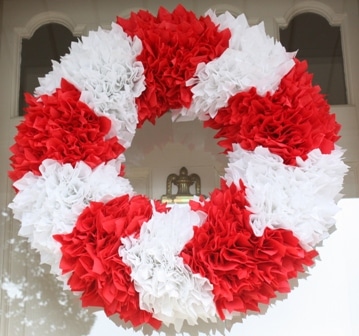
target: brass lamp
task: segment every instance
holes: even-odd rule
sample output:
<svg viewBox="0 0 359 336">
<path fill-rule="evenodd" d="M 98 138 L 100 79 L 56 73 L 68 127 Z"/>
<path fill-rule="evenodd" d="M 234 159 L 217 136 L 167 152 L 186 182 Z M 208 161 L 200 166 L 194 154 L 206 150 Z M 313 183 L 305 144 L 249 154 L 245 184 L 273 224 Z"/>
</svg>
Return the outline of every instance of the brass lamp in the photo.
<svg viewBox="0 0 359 336">
<path fill-rule="evenodd" d="M 181 167 L 179 174 L 171 173 L 173 174 L 168 175 L 166 182 L 166 194 L 161 197 L 162 203 L 175 204 L 186 204 L 192 199 L 194 195 L 201 195 L 201 181 L 199 175 L 193 173 L 188 176 L 188 171 L 186 167 Z M 177 194 L 172 194 L 172 187 L 173 185 L 177 186 Z M 194 184 L 195 190 L 195 194 L 191 194 L 190 187 Z"/>
</svg>

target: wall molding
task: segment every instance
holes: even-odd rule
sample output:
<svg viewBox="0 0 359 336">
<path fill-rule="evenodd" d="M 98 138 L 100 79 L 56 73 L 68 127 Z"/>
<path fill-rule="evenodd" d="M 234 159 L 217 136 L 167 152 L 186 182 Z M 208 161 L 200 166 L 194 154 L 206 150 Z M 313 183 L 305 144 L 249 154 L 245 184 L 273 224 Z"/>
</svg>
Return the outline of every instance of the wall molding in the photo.
<svg viewBox="0 0 359 336">
<path fill-rule="evenodd" d="M 300 14 L 307 13 L 313 13 L 318 14 L 324 17 L 328 21 L 330 25 L 334 26 L 338 26 L 342 25 L 346 17 L 346 14 L 339 14 L 334 12 L 332 8 L 321 2 L 313 1 L 304 1 L 295 4 L 288 10 L 284 13 L 283 17 L 276 17 L 275 20 L 280 28 L 286 28 L 291 20 L 296 16 Z"/>
<path fill-rule="evenodd" d="M 84 34 L 86 29 L 86 24 L 77 24 L 67 15 L 63 13 L 54 11 L 45 11 L 47 12 L 42 12 L 32 17 L 27 23 L 24 27 L 16 27 L 15 30 L 16 34 L 21 38 L 31 38 L 35 31 L 42 26 L 46 24 L 52 23 L 56 23 L 60 24 L 64 26 L 70 30 L 74 36 L 80 36 Z"/>
<path fill-rule="evenodd" d="M 146 167 L 132 167 L 126 166 L 126 170 L 125 177 L 129 179 L 132 186 L 136 193 L 137 194 L 143 194 L 150 198 L 152 198 L 152 172 L 150 168 Z"/>
<path fill-rule="evenodd" d="M 42 12 L 34 16 L 22 27 L 14 27 L 14 45 L 13 56 L 15 61 L 13 70 L 14 76 L 14 86 L 12 91 L 10 114 L 11 112 L 11 118 L 16 118 L 18 110 L 18 99 L 20 83 L 20 73 L 21 53 L 22 39 L 27 39 L 31 38 L 37 29 L 44 25 L 51 23 L 57 23 L 62 25 L 69 29 L 74 36 L 82 36 L 86 31 L 86 24 L 75 24 L 69 16 L 61 12 L 49 11 Z"/>
</svg>

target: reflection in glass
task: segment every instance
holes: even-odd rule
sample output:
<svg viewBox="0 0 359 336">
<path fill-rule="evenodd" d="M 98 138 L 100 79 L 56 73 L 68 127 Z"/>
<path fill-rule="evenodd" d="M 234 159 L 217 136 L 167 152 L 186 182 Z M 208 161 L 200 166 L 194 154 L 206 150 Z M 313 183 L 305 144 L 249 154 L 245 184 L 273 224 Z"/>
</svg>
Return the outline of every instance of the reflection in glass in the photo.
<svg viewBox="0 0 359 336">
<path fill-rule="evenodd" d="M 43 76 L 51 70 L 52 66 L 52 60 L 59 61 L 60 57 L 68 53 L 71 42 L 77 40 L 67 28 L 59 24 L 51 23 L 42 26 L 38 28 L 30 39 L 22 39 L 21 59 L 20 78 L 19 103 L 19 107 L 18 112 L 20 116 L 24 114 L 24 107 L 26 106 L 24 98 L 24 93 L 26 92 L 33 93 L 34 89 L 38 86 L 38 78 Z"/>
<path fill-rule="evenodd" d="M 325 18 L 317 14 L 311 13 L 306 13 L 295 16 L 290 22 L 287 28 L 280 30 L 280 40 L 289 52 L 298 50 L 297 57 L 301 60 L 307 60 L 310 72 L 314 73 L 313 83 L 320 85 L 323 93 L 327 95 L 327 99 L 331 105 L 347 104 L 347 98 L 343 58 L 341 38 L 341 30 L 339 26 L 331 26 Z"/>
<path fill-rule="evenodd" d="M 59 281 L 47 270 L 45 266 L 40 265 L 40 259 L 37 253 L 30 249 L 29 245 L 25 239 L 19 237 L 15 237 L 6 242 L 6 246 L 2 246 L 2 249 L 7 249 L 12 251 L 12 257 L 11 274 L 8 272 L 4 272 L 0 279 L 2 295 L 7 306 L 8 307 L 5 318 L 11 321 L 11 328 L 14 335 L 39 336 L 51 335 L 83 336 L 88 335 L 95 320 L 95 315 L 90 311 L 81 307 L 81 301 L 71 292 L 63 288 L 63 283 Z M 0 223 L 3 225 L 16 225 L 7 220 Z"/>
</svg>

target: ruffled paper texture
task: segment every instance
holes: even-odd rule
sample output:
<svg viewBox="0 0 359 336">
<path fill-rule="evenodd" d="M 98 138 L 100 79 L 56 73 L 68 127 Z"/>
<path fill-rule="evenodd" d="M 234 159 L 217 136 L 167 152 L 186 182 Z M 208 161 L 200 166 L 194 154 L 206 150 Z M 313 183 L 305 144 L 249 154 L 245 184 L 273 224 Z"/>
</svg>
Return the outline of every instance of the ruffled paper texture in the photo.
<svg viewBox="0 0 359 336">
<path fill-rule="evenodd" d="M 27 237 L 32 247 L 40 252 L 42 262 L 49 264 L 53 274 L 65 273 L 71 290 L 80 292 L 83 306 L 101 306 L 108 315 L 119 314 L 120 318 L 137 326 L 147 323 L 157 329 L 162 323 L 179 331 L 184 323 L 195 325 L 199 320 L 212 321 L 259 308 L 260 303 L 268 304 L 277 292 L 285 293 L 291 290 L 289 281 L 312 264 L 317 253 L 314 249 L 332 230 L 340 192 L 347 167 L 343 162 L 343 150 L 335 145 L 340 128 L 318 86 L 314 86 L 306 64 L 295 59 L 295 53 L 287 53 L 280 43 L 265 35 L 263 23 L 250 27 L 244 15 L 235 18 L 228 12 L 217 17 L 212 10 L 199 19 L 180 5 L 171 13 L 161 7 L 156 17 L 147 11 L 132 13 L 129 19 L 118 18 L 109 31 L 100 29 L 72 45 L 69 53 L 53 64 L 53 70 L 41 80 L 34 96 L 27 94 L 28 107 L 24 122 L 19 125 L 11 160 L 13 171 L 9 173 L 17 193 L 10 205 L 16 218 L 21 222 L 20 235 Z M 137 129 L 147 120 L 153 122 L 170 109 L 178 120 L 205 119 L 204 126 L 215 129 L 229 161 L 221 186 L 213 190 L 209 198 L 192 201 L 189 206 L 176 206 L 169 210 L 165 205 L 141 195 L 135 195 L 128 180 L 121 176 L 124 148 L 128 148 Z"/>
<path fill-rule="evenodd" d="M 10 159 L 13 171 L 9 172 L 9 177 L 14 181 L 20 179 L 25 173 L 32 172 L 39 176 L 39 167 L 45 159 L 52 159 L 62 163 L 69 163 L 74 165 L 81 160 L 92 168 L 114 159 L 119 161 L 123 160 L 122 154 L 125 149 L 118 141 L 117 136 L 109 137 L 108 135 L 111 129 L 111 121 L 106 116 L 98 116 L 85 104 L 79 100 L 81 92 L 70 83 L 61 78 L 60 87 L 51 95 L 44 95 L 37 97 L 26 93 L 26 101 L 28 105 L 24 119 L 17 127 L 18 133 L 15 137 L 15 143 L 10 149 L 13 154 Z"/>
<path fill-rule="evenodd" d="M 68 233 L 72 231 L 78 217 L 86 206 L 92 201 L 108 201 L 117 196 L 127 194 L 133 195 L 133 190 L 128 180 L 118 175 L 119 168 L 117 161 L 111 161 L 106 164 L 102 164 L 93 170 L 83 162 L 79 162 L 74 168 L 69 164 L 62 165 L 56 161 L 47 158 L 40 167 L 40 177 L 30 172 L 14 183 L 14 187 L 19 191 L 9 205 L 14 214 L 14 218 L 19 220 L 21 224 L 19 235 L 28 238 L 32 248 L 36 249 L 40 254 L 42 263 L 50 264 L 52 273 L 57 275 L 61 273 L 59 266 L 61 255 L 60 244 L 53 239 L 53 235 Z"/>
<path fill-rule="evenodd" d="M 119 252 L 125 263 L 131 267 L 131 276 L 134 281 L 135 287 L 139 294 L 141 308 L 153 313 L 154 317 L 160 320 L 166 325 L 173 324 L 176 330 L 180 331 L 184 320 L 190 325 L 198 324 L 198 319 L 215 321 L 216 312 L 213 300 L 212 286 L 208 280 L 199 274 L 193 274 L 183 261 L 179 254 L 187 241 L 193 237 L 193 227 L 201 225 L 202 221 L 200 215 L 186 206 L 175 205 L 168 213 L 162 213 L 154 212 L 153 217 L 141 227 L 140 237 L 129 237 L 122 239 L 123 246 L 121 246 Z"/>
<path fill-rule="evenodd" d="M 62 78 L 66 79 L 82 92 L 81 101 L 87 104 L 99 115 L 104 115 L 111 119 L 113 124 L 112 129 L 108 136 L 118 135 L 121 145 L 129 147 L 135 132 L 138 120 L 135 98 L 141 95 L 144 89 L 144 69 L 142 63 L 135 59 L 142 49 L 142 42 L 136 37 L 132 38 L 125 34 L 120 26 L 113 22 L 111 30 L 104 30 L 100 28 L 96 31 L 91 31 L 87 37 L 82 37 L 82 41 L 71 43 L 70 53 L 63 56 L 59 62 L 53 61 L 53 69 L 43 78 L 39 79 L 40 85 L 35 91 L 36 95 L 51 94 L 59 87 Z"/>
<path fill-rule="evenodd" d="M 257 93 L 256 88 L 252 88 L 248 91 L 238 93 L 230 98 L 227 106 L 220 109 L 215 117 L 204 122 L 205 127 L 210 127 L 218 131 L 214 137 L 220 139 L 218 144 L 227 151 L 233 151 L 233 144 L 239 144 L 242 148 L 253 151 L 258 145 L 268 148 L 270 152 L 278 155 L 283 158 L 285 164 L 296 165 L 297 156 L 306 161 L 309 152 L 317 148 L 324 154 L 330 154 L 334 147 L 335 142 L 339 139 L 340 126 L 337 122 L 335 114 L 330 113 L 330 107 L 324 96 L 320 91 L 320 87 L 312 83 L 313 75 L 308 72 L 308 62 L 295 59 L 295 65 L 287 75 L 283 77 L 278 88 L 274 94 L 268 94 L 262 97 Z"/>
<path fill-rule="evenodd" d="M 130 275 L 132 270 L 122 260 L 118 253 L 121 243 L 121 239 L 133 235 L 138 236 L 141 226 L 151 218 L 154 211 L 160 212 L 167 211 L 166 206 L 157 201 L 152 201 L 145 196 L 141 195 L 130 196 L 127 194 L 114 198 L 107 202 L 91 202 L 79 216 L 75 226 L 71 233 L 53 236 L 61 245 L 62 256 L 60 266 L 65 275 L 70 274 L 68 284 L 72 291 L 81 293 L 82 306 L 102 307 L 108 316 L 118 314 L 121 319 L 126 322 L 130 321 L 134 327 L 144 324 L 148 324 L 157 329 L 161 326 L 161 321 L 153 317 L 152 313 L 140 308 L 139 295 L 136 291 Z"/>
<path fill-rule="evenodd" d="M 218 109 L 227 105 L 228 99 L 237 93 L 246 91 L 254 87 L 260 95 L 264 96 L 267 92 L 272 94 L 276 90 L 281 80 L 290 70 L 294 65 L 294 59 L 295 53 L 287 53 L 281 43 L 266 35 L 263 23 L 249 27 L 246 17 L 242 14 L 235 18 L 228 12 L 222 14 L 217 17 L 213 11 L 206 12 L 215 24 L 219 26 L 219 30 L 230 29 L 231 35 L 229 46 L 219 57 L 206 64 L 200 63 L 193 78 L 187 81 L 187 85 L 192 86 L 193 101 L 189 109 L 183 109 L 174 113 L 174 117 L 180 116 L 180 120 L 189 120 L 197 118 L 204 120 L 215 117 Z"/>
<path fill-rule="evenodd" d="M 300 246 L 299 240 L 294 236 L 292 231 L 281 229 L 274 229 L 266 228 L 262 236 L 258 237 L 254 234 L 249 220 L 250 212 L 248 208 L 249 204 L 246 198 L 246 188 L 241 180 L 238 187 L 233 183 L 228 186 L 225 181 L 221 179 L 221 187 L 213 190 L 211 197 L 201 202 L 190 202 L 191 207 L 194 211 L 206 214 L 205 222 L 199 227 L 194 227 L 194 234 L 192 238 L 185 246 L 181 254 L 185 263 L 190 266 L 193 272 L 200 274 L 209 280 L 213 286 L 214 300 L 219 317 L 224 319 L 236 314 L 251 311 L 260 311 L 260 304 L 269 304 L 271 298 L 276 297 L 277 292 L 286 293 L 290 291 L 289 279 L 297 277 L 299 272 L 304 272 L 306 266 L 314 265 L 313 259 L 317 254 L 316 250 L 306 251 Z"/>
<path fill-rule="evenodd" d="M 262 235 L 266 227 L 274 229 L 281 228 L 291 230 L 300 241 L 303 247 L 307 249 L 313 248 L 329 235 L 330 230 L 335 223 L 334 216 L 339 209 L 336 204 L 340 197 L 344 176 L 348 168 L 342 161 L 343 151 L 339 146 L 330 154 L 322 154 L 318 148 L 308 153 L 308 159 L 304 161 L 297 157 L 297 166 L 289 166 L 283 163 L 282 158 L 269 152 L 268 148 L 258 147 L 252 152 L 244 150 L 238 145 L 233 145 L 233 151 L 228 153 L 229 164 L 224 177 L 228 185 L 235 183 L 238 187 L 241 180 L 246 187 L 247 198 L 250 205 L 248 208 L 252 213 L 250 217 L 250 222 L 254 232 L 258 236 Z"/>
<path fill-rule="evenodd" d="M 207 63 L 220 56 L 228 47 L 230 33 L 228 29 L 219 30 L 209 16 L 196 17 L 195 13 L 187 10 L 180 4 L 171 12 L 160 6 L 157 17 L 145 10 L 141 10 L 137 13 L 132 13 L 128 19 L 118 18 L 117 21 L 128 35 L 139 37 L 143 43 L 143 50 L 138 58 L 144 65 L 146 81 L 146 90 L 136 101 L 138 106 L 139 126 L 147 119 L 154 124 L 156 118 L 171 110 L 175 111 L 183 107 L 188 108 L 192 100 L 191 88 L 186 82 L 194 76 L 198 63 Z"/>
</svg>

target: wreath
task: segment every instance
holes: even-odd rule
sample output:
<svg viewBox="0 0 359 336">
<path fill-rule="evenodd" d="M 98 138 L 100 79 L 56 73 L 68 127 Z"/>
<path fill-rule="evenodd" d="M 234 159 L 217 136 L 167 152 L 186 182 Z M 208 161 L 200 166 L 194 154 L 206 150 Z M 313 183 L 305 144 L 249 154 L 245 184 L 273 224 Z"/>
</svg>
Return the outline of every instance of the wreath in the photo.
<svg viewBox="0 0 359 336">
<path fill-rule="evenodd" d="M 347 168 L 342 159 L 343 151 L 336 143 L 340 127 L 319 87 L 314 85 L 305 61 L 299 61 L 294 53 L 287 52 L 281 44 L 266 35 L 263 24 L 249 26 L 244 15 L 234 17 L 228 12 L 217 16 L 211 9 L 201 18 L 179 5 L 172 13 L 161 7 L 156 17 L 143 9 L 126 19 L 118 17 L 109 30 L 99 29 L 71 45 L 70 52 L 53 64 L 53 69 L 43 78 L 33 94 L 26 93 L 27 108 L 24 119 L 19 125 L 12 151 L 10 177 L 17 192 L 10 206 L 21 225 L 19 234 L 27 238 L 33 248 L 40 252 L 41 262 L 51 265 L 51 272 L 63 280 L 72 291 L 81 293 L 82 306 L 102 307 L 108 316 L 115 314 L 136 326 L 148 324 L 155 328 L 172 325 L 179 331 L 184 322 L 194 326 L 199 320 L 212 321 L 259 310 L 259 304 L 268 304 L 277 294 L 291 291 L 289 281 L 314 263 L 317 252 L 315 248 L 332 230 L 340 191 Z M 170 111 L 174 120 L 202 120 L 204 126 L 214 129 L 228 161 L 220 186 L 212 191 L 209 198 L 199 197 L 184 206 L 168 206 L 134 191 L 124 172 L 124 154 L 138 129 L 147 121 L 153 122 Z"/>
</svg>

